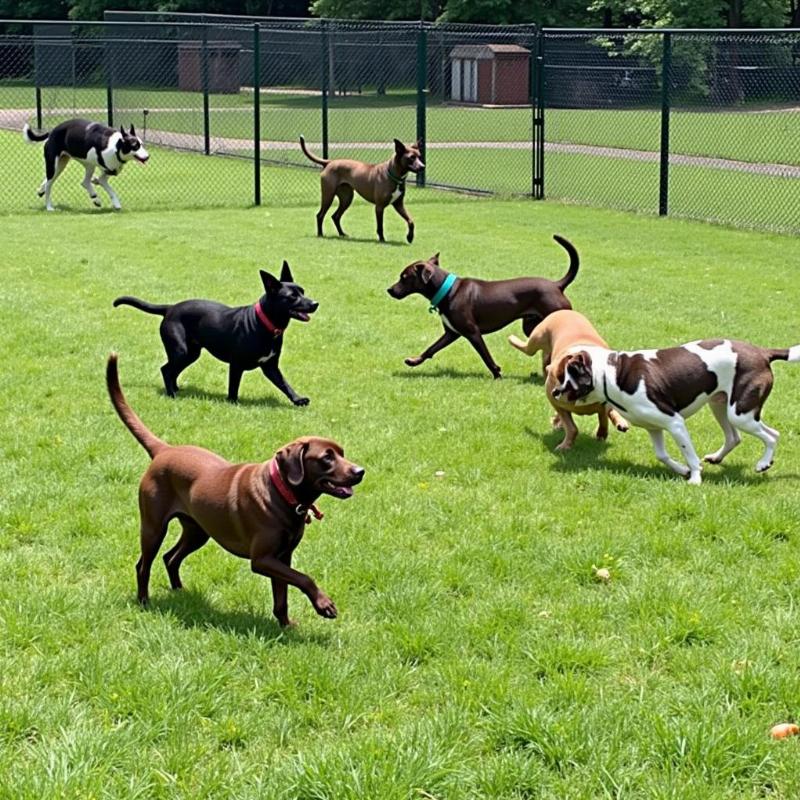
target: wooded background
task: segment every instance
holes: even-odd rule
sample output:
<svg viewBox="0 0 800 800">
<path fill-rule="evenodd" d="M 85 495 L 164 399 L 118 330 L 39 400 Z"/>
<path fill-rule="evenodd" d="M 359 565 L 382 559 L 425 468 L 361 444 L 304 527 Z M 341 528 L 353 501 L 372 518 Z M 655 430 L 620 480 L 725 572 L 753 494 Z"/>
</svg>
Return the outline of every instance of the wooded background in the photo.
<svg viewBox="0 0 800 800">
<path fill-rule="evenodd" d="M 690 27 L 800 27 L 800 0 L 649 0 L 635 4 L 629 0 L 390 0 L 243 0 L 168 0 L 164 2 L 149 0 L 0 0 L 0 18 L 29 19 L 100 19 L 106 9 L 125 10 L 216 13 L 303 17 L 319 16 L 340 18 L 406 20 L 420 19 L 494 24 L 535 23 L 550 26 L 624 27 L 655 26 Z"/>
</svg>

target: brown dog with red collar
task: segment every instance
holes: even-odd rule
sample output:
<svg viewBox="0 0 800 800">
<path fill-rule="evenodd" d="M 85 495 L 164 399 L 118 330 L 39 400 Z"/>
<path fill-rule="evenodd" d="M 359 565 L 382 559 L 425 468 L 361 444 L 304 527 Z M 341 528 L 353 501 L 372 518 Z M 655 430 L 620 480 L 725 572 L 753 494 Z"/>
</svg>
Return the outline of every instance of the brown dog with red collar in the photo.
<svg viewBox="0 0 800 800">
<path fill-rule="evenodd" d="M 575 405 L 553 395 L 553 389 L 563 381 L 566 358 L 576 347 L 593 345 L 605 348 L 609 347 L 586 317 L 574 310 L 560 310 L 552 313 L 536 326 L 526 342 L 512 334 L 507 340 L 513 347 L 530 356 L 542 350 L 544 363 L 549 364 L 546 370 L 545 388 L 547 397 L 557 414 L 553 421 L 554 428 L 559 421 L 565 432 L 564 438 L 555 450 L 568 450 L 573 446 L 578 430 L 572 418 L 572 414 L 585 415 L 598 414 L 596 438 L 603 440 L 607 439 L 609 418 L 619 431 L 626 432 L 629 428 L 627 422 L 613 409 L 609 409 L 602 403 Z"/>
<path fill-rule="evenodd" d="M 178 518 L 184 531 L 176 545 L 163 556 L 172 589 L 182 588 L 179 572 L 182 561 L 212 538 L 231 554 L 250 560 L 252 571 L 272 579 L 273 612 L 281 626 L 293 624 L 288 615 L 287 588 L 291 584 L 306 594 L 318 614 L 329 619 L 338 616 L 335 604 L 308 575 L 291 568 L 292 553 L 301 540 L 310 515 L 322 516 L 314 504 L 321 493 L 344 499 L 353 495 L 352 487 L 362 480 L 365 470 L 344 458 L 341 446 L 330 440 L 307 436 L 284 445 L 268 463 L 232 464 L 214 453 L 196 446 L 170 446 L 148 430 L 126 401 L 119 384 L 116 354 L 108 358 L 106 379 L 111 401 L 122 421 L 153 459 L 140 481 L 139 498 L 141 521 L 141 557 L 136 565 L 139 603 L 147 604 L 151 566 L 161 546 L 171 519 Z"/>
<path fill-rule="evenodd" d="M 388 161 L 376 165 L 349 159 L 322 159 L 309 152 L 301 135 L 300 140 L 301 149 L 308 159 L 324 167 L 320 175 L 321 188 L 321 205 L 317 215 L 317 235 L 321 237 L 324 218 L 335 198 L 339 197 L 339 204 L 332 217 L 340 237 L 347 236 L 340 225 L 341 218 L 352 202 L 355 190 L 363 198 L 375 206 L 378 239 L 384 243 L 383 217 L 385 208 L 391 205 L 407 223 L 407 242 L 413 242 L 415 229 L 414 222 L 404 205 L 406 175 L 410 172 L 417 174 L 424 169 L 425 165 L 421 158 L 420 141 L 411 146 L 406 146 L 399 139 L 394 139 L 395 155 Z"/>
</svg>

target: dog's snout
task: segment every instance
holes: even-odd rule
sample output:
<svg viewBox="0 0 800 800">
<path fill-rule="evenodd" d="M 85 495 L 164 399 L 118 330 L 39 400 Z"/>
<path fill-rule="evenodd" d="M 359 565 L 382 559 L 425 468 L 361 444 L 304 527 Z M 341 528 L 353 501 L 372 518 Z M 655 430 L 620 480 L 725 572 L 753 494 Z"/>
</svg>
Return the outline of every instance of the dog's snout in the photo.
<svg viewBox="0 0 800 800">
<path fill-rule="evenodd" d="M 311 301 L 310 304 L 310 309 L 312 312 L 317 310 L 319 306 L 319 302 L 317 301 Z"/>
<path fill-rule="evenodd" d="M 350 471 L 353 479 L 355 483 L 359 482 L 363 479 L 365 472 L 365 468 L 358 466 L 353 466 Z"/>
</svg>

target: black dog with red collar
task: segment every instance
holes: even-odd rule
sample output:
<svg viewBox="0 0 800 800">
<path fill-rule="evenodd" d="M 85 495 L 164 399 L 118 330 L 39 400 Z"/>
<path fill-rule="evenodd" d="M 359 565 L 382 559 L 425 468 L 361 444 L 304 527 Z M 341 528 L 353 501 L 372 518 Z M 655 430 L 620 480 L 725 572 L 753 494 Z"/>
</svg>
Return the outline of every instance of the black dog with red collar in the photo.
<svg viewBox="0 0 800 800">
<path fill-rule="evenodd" d="M 317 302 L 306 297 L 303 288 L 294 281 L 289 265 L 284 260 L 280 280 L 264 270 L 260 272 L 265 292 L 254 305 L 231 307 L 209 300 L 189 300 L 170 305 L 154 305 L 130 296 L 118 297 L 113 306 L 129 305 L 143 311 L 164 317 L 159 331 L 167 354 L 167 362 L 161 369 L 167 395 L 174 397 L 178 390 L 177 378 L 183 370 L 198 359 L 203 348 L 229 366 L 228 401 L 237 402 L 242 373 L 257 368 L 297 406 L 307 405 L 310 400 L 297 394 L 282 375 L 279 364 L 285 330 L 292 318 L 306 323 L 318 306 Z"/>
</svg>

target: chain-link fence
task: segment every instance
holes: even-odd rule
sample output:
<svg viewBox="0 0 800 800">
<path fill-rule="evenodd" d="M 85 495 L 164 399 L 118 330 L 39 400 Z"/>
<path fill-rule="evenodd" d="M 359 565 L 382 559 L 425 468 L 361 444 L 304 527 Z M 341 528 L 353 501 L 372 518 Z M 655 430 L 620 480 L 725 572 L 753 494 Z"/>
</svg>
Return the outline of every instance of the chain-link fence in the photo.
<svg viewBox="0 0 800 800">
<path fill-rule="evenodd" d="M 26 148 L 19 133 L 24 123 L 43 129 L 74 116 L 135 128 L 155 154 L 146 170 L 131 166 L 117 181 L 122 200 L 135 207 L 243 205 L 255 202 L 315 204 L 318 192 L 316 176 L 297 145 L 300 133 L 318 155 L 381 162 L 392 157 L 394 139 L 422 142 L 427 167 L 416 183 L 482 193 L 543 197 L 655 213 L 663 213 L 800 233 L 800 31 L 628 31 L 313 20 L 109 12 L 104 23 L 0 23 L 0 140 L 7 155 L 0 166 L 14 190 L 3 193 L 0 210 L 40 207 L 34 195 L 44 173 L 40 148 Z M 77 171 L 53 188 L 57 204 L 84 208 L 88 202 Z M 198 158 L 196 153 L 230 158 Z"/>
</svg>

